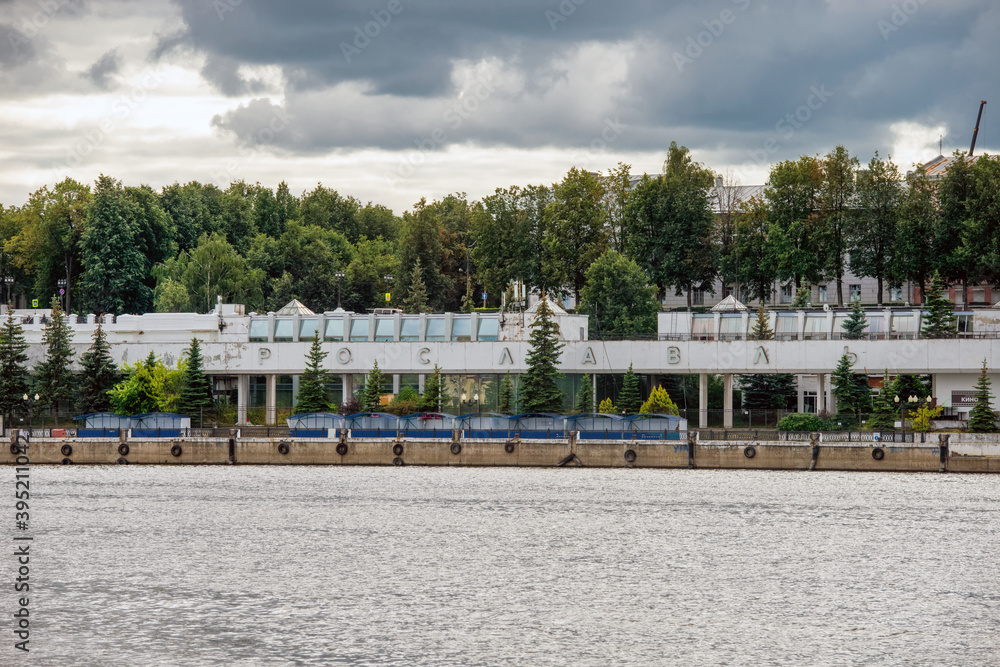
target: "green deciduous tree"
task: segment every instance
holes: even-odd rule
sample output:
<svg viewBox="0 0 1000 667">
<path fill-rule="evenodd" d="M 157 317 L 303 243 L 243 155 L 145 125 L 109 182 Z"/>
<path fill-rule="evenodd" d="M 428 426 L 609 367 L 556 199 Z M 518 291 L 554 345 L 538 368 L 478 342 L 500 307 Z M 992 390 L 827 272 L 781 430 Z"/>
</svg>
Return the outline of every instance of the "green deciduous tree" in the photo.
<svg viewBox="0 0 1000 667">
<path fill-rule="evenodd" d="M 169 312 L 181 304 L 183 296 L 187 295 L 187 302 L 183 304 L 183 310 L 189 312 L 208 312 L 215 306 L 217 297 L 222 296 L 224 301 L 244 303 L 253 308 L 262 305 L 263 294 L 261 288 L 265 275 L 263 270 L 249 267 L 243 258 L 220 232 L 201 236 L 196 247 L 186 251 L 154 268 L 157 279 L 155 294 L 155 304 L 157 312 Z"/>
<path fill-rule="evenodd" d="M 767 204 L 761 199 L 754 197 L 742 203 L 736 215 L 735 226 L 735 242 L 733 246 L 733 256 L 726 260 L 735 267 L 735 274 L 748 301 L 758 300 L 762 303 L 769 301 L 772 296 L 772 286 L 778 275 L 780 249 L 777 237 L 768 218 Z"/>
<path fill-rule="evenodd" d="M 954 313 L 954 304 L 942 294 L 947 288 L 940 273 L 935 271 L 929 291 L 924 296 L 924 305 L 927 311 L 922 320 L 921 335 L 925 338 L 939 339 L 957 337 L 956 320 Z"/>
<path fill-rule="evenodd" d="M 112 411 L 118 414 L 127 416 L 158 411 L 171 412 L 175 411 L 184 370 L 184 362 L 179 362 L 179 369 L 169 369 L 151 351 L 147 358 L 134 364 L 123 364 L 125 377 L 108 392 Z"/>
<path fill-rule="evenodd" d="M 824 262 L 823 269 L 825 274 L 836 279 L 837 289 L 837 305 L 844 306 L 843 282 L 849 246 L 850 221 L 853 214 L 856 176 L 858 161 L 842 146 L 837 146 L 834 150 L 827 154 L 823 162 L 823 182 L 820 195 L 822 203 L 822 241 Z"/>
<path fill-rule="evenodd" d="M 606 212 L 603 206 L 604 189 L 601 181 L 595 174 L 573 167 L 561 182 L 552 186 L 553 199 L 546 209 L 545 236 L 544 241 L 545 263 L 543 271 L 547 277 L 546 284 L 552 284 L 556 291 L 570 290 L 579 302 L 580 292 L 586 281 L 586 271 L 607 248 L 607 239 L 605 226 Z"/>
<path fill-rule="evenodd" d="M 927 284 L 934 270 L 934 257 L 933 244 L 934 232 L 938 225 L 937 188 L 921 167 L 906 176 L 907 185 L 901 206 L 894 258 L 894 272 L 898 280 L 908 280 L 918 284 L 921 295 L 925 293 Z"/>
<path fill-rule="evenodd" d="M 0 414 L 4 415 L 7 423 L 11 423 L 16 415 L 20 414 L 25 407 L 23 397 L 28 390 L 30 382 L 30 376 L 27 366 L 28 357 L 26 352 L 28 345 L 24 338 L 21 326 L 15 321 L 13 310 L 9 310 L 3 327 L 0 331 Z"/>
<path fill-rule="evenodd" d="M 211 381 L 204 372 L 199 340 L 194 336 L 186 353 L 186 362 L 182 382 L 182 388 L 177 408 L 180 413 L 187 415 L 201 424 L 204 411 L 211 408 L 214 404 Z"/>
<path fill-rule="evenodd" d="M 877 282 L 877 304 L 883 304 L 883 286 L 885 281 L 892 276 L 895 248 L 898 232 L 898 222 L 903 196 L 902 181 L 897 167 L 890 159 L 882 160 L 876 152 L 865 171 L 859 172 L 857 180 L 857 207 L 851 227 L 850 264 L 855 275 L 873 277 Z"/>
<path fill-rule="evenodd" d="M 71 404 L 75 394 L 75 378 L 70 369 L 73 356 L 71 341 L 72 333 L 61 310 L 58 297 L 53 296 L 51 302 L 52 313 L 43 330 L 42 342 L 45 348 L 45 356 L 35 369 L 35 391 L 40 396 L 38 407 L 47 407 L 54 411 L 58 422 L 60 409 Z"/>
<path fill-rule="evenodd" d="M 552 201 L 552 191 L 546 186 L 513 187 L 505 189 L 497 189 L 493 195 L 485 197 L 472 214 L 472 237 L 476 241 L 471 256 L 477 268 L 477 277 L 482 281 L 488 292 L 499 294 L 510 284 L 516 281 L 545 292 L 552 291 L 554 287 L 544 273 L 545 257 L 546 216 L 544 212 Z"/>
<path fill-rule="evenodd" d="M 542 298 L 531 326 L 530 347 L 526 360 L 527 370 L 521 381 L 521 404 L 525 412 L 542 412 L 561 413 L 563 409 L 563 394 L 556 381 L 560 376 L 558 366 L 563 344 L 559 342 L 559 327 L 553 320 L 544 294 Z"/>
<path fill-rule="evenodd" d="M 823 172 L 820 160 L 814 157 L 804 156 L 798 160 L 780 162 L 772 167 L 764 193 L 768 206 L 768 218 L 772 225 L 772 233 L 779 248 L 778 263 L 778 278 L 784 281 L 795 281 L 796 286 L 801 286 L 802 278 L 814 284 L 822 277 L 823 264 L 821 218 L 819 214 L 823 181 Z"/>
<path fill-rule="evenodd" d="M 328 354 L 322 347 L 320 336 L 316 336 L 313 340 L 306 358 L 306 365 L 304 373 L 300 377 L 298 394 L 295 409 L 297 413 L 325 412 L 330 408 L 326 389 L 326 378 L 329 371 L 322 366 Z"/>
<path fill-rule="evenodd" d="M 968 425 L 968 431 L 976 433 L 996 432 L 996 414 L 992 407 L 991 382 L 987 375 L 988 368 L 986 359 L 984 359 L 979 377 L 975 386 L 975 404 L 970 413 Z"/>
<path fill-rule="evenodd" d="M 586 272 L 587 282 L 580 294 L 580 303 L 578 311 L 589 315 L 592 330 L 599 336 L 631 336 L 656 333 L 657 313 L 661 310 L 655 296 L 655 289 L 647 285 L 647 278 L 638 264 L 613 250 L 607 250 Z"/>
<path fill-rule="evenodd" d="M 81 414 L 110 411 L 111 407 L 109 392 L 121 379 L 120 373 L 111 356 L 105 333 L 100 321 L 93 335 L 93 344 L 80 358 L 81 371 L 80 376 L 77 409 Z"/>
<path fill-rule="evenodd" d="M 714 290 L 713 285 L 718 272 L 715 232 L 716 216 L 711 205 L 710 190 L 714 183 L 714 174 L 699 163 L 692 161 L 689 150 L 672 142 L 669 149 L 663 175 L 656 178 L 644 177 L 632 192 L 626 216 L 626 229 L 629 255 L 643 268 L 650 280 L 662 290 L 669 286 L 674 287 L 677 295 L 687 292 L 689 308 L 692 304 L 691 292 L 696 288 Z"/>
</svg>

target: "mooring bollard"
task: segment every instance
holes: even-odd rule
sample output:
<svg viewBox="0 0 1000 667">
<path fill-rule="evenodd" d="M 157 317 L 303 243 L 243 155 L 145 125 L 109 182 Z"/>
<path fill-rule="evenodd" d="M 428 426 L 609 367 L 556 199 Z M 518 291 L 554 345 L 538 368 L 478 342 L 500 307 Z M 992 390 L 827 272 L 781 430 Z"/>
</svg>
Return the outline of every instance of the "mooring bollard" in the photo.
<svg viewBox="0 0 1000 667">
<path fill-rule="evenodd" d="M 949 442 L 950 436 L 946 434 L 939 435 L 939 457 L 940 461 L 939 468 L 939 472 L 947 472 L 947 463 L 949 456 Z"/>
<path fill-rule="evenodd" d="M 688 465 L 689 469 L 694 469 L 695 467 L 694 449 L 697 438 L 697 432 L 693 432 L 689 434 L 688 441 Z"/>
</svg>

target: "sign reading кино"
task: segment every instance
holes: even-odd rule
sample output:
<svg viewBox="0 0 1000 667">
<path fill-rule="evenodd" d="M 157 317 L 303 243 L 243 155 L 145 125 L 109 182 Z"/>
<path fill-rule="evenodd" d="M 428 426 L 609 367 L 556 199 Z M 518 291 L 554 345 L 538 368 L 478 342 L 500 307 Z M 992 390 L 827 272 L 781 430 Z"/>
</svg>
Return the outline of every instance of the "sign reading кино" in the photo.
<svg viewBox="0 0 1000 667">
<path fill-rule="evenodd" d="M 952 391 L 952 407 L 969 406 L 973 406 L 976 402 L 976 391 Z"/>
</svg>

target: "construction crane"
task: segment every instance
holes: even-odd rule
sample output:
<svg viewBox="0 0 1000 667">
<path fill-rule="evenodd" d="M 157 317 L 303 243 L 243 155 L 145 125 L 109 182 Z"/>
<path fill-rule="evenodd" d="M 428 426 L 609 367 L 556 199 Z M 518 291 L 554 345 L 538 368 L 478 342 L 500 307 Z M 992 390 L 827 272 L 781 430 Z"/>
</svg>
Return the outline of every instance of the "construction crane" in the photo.
<svg viewBox="0 0 1000 667">
<path fill-rule="evenodd" d="M 969 156 L 972 157 L 974 153 L 978 136 L 980 123 L 982 118 L 984 107 L 987 105 L 987 101 L 983 100 L 980 107 L 972 140 Z"/>
</svg>

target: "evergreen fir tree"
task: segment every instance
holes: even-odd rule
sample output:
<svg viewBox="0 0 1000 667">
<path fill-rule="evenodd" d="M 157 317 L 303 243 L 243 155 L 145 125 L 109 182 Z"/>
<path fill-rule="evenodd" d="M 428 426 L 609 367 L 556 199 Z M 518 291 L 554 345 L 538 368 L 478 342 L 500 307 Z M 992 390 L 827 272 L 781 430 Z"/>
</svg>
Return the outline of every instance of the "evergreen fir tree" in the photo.
<svg viewBox="0 0 1000 667">
<path fill-rule="evenodd" d="M 178 405 L 178 411 L 194 419 L 201 425 L 204 410 L 213 408 L 214 403 L 211 382 L 202 369 L 203 361 L 201 356 L 199 339 L 193 337 L 189 348 L 186 353 L 187 359 L 182 382 L 182 389 Z"/>
<path fill-rule="evenodd" d="M 774 336 L 770 326 L 768 314 L 763 305 L 761 305 L 758 310 L 755 322 L 752 328 L 749 336 L 750 340 L 772 340 Z"/>
<path fill-rule="evenodd" d="M 954 313 L 954 306 L 950 300 L 944 297 L 942 293 L 947 287 L 939 273 L 935 272 L 929 291 L 924 296 L 924 303 L 927 313 L 923 316 L 922 335 L 925 338 L 937 339 L 957 337 L 956 320 Z"/>
<path fill-rule="evenodd" d="M 586 374 L 581 378 L 580 388 L 577 396 L 577 400 L 575 410 L 578 414 L 590 414 L 593 410 L 593 382 L 590 374 Z"/>
<path fill-rule="evenodd" d="M 30 375 L 26 366 L 28 358 L 26 352 L 28 345 L 25 340 L 21 326 L 15 322 L 12 308 L 8 308 L 7 318 L 3 327 L 0 331 L 0 414 L 4 415 L 8 424 L 12 424 L 14 417 L 22 413 L 25 408 L 23 397 L 28 391 Z"/>
<path fill-rule="evenodd" d="M 367 375 L 365 384 L 361 400 L 362 406 L 362 410 L 372 412 L 379 411 L 381 404 L 381 387 L 383 379 L 383 375 L 376 360 Z"/>
<path fill-rule="evenodd" d="M 466 313 L 472 313 L 475 307 L 475 296 L 472 285 L 471 276 L 467 280 L 467 287 L 466 292 L 462 299 L 461 306 L 461 312 Z"/>
<path fill-rule="evenodd" d="M 39 396 L 38 407 L 47 407 L 54 411 L 56 422 L 58 422 L 60 408 L 70 404 L 75 394 L 75 379 L 70 370 L 73 353 L 71 346 L 71 332 L 61 309 L 58 297 L 53 296 L 51 301 L 52 315 L 45 325 L 42 338 L 42 342 L 46 349 L 44 358 L 35 369 L 35 391 Z"/>
<path fill-rule="evenodd" d="M 100 320 L 93 336 L 92 346 L 80 357 L 81 369 L 77 406 L 77 410 L 82 414 L 97 412 L 106 412 L 112 408 L 108 393 L 121 379 L 121 375 L 110 354 L 110 349 Z"/>
<path fill-rule="evenodd" d="M 521 384 L 521 401 L 524 411 L 530 413 L 562 413 L 564 397 L 556 382 L 559 377 L 558 364 L 563 346 L 559 341 L 559 327 L 551 319 L 552 314 L 544 293 L 531 326 L 530 349 L 526 360 L 527 370 Z"/>
<path fill-rule="evenodd" d="M 870 392 L 866 374 L 854 374 L 849 354 L 844 353 L 831 377 L 833 386 L 832 391 L 835 398 L 838 412 L 845 413 L 858 417 L 870 410 L 871 404 Z"/>
<path fill-rule="evenodd" d="M 328 372 L 322 365 L 329 352 L 322 350 L 322 344 L 318 335 L 312 342 L 307 358 L 306 369 L 300 377 L 298 394 L 295 409 L 297 413 L 323 412 L 329 409 L 326 388 L 326 377 Z"/>
<path fill-rule="evenodd" d="M 987 376 L 987 363 L 984 358 L 980 375 L 975 386 L 976 396 L 976 402 L 970 413 L 968 428 L 969 432 L 979 433 L 996 432 L 996 414 L 992 408 L 991 382 Z"/>
<path fill-rule="evenodd" d="M 842 338 L 846 340 L 859 340 L 863 338 L 868 324 L 866 317 L 859 302 L 855 302 L 852 306 L 850 314 L 844 321 L 842 325 Z"/>
<path fill-rule="evenodd" d="M 868 421 L 868 425 L 874 430 L 890 430 L 894 428 L 896 417 L 899 411 L 895 405 L 891 393 L 891 386 L 889 379 L 888 371 L 886 369 L 883 380 L 882 391 L 873 399 L 873 407 L 871 416 Z"/>
<path fill-rule="evenodd" d="M 441 369 L 435 364 L 434 370 L 433 374 L 426 378 L 424 385 L 424 391 L 421 397 L 421 410 L 425 412 L 437 413 L 441 411 L 443 395 L 443 383 Z M 501 389 L 501 400 L 503 392 Z"/>
<path fill-rule="evenodd" d="M 629 368 L 623 379 L 622 390 L 619 396 L 619 407 L 627 414 L 637 414 L 642 402 L 639 386 L 639 381 L 633 370 L 632 363 Z"/>
<path fill-rule="evenodd" d="M 498 396 L 497 409 L 500 414 L 511 414 L 513 407 L 513 383 L 509 370 L 502 379 L 500 383 Z"/>
<path fill-rule="evenodd" d="M 415 314 L 429 312 L 427 293 L 419 257 L 415 262 L 408 290 L 407 295 L 404 299 L 404 309 L 406 313 Z"/>
<path fill-rule="evenodd" d="M 795 297 L 792 303 L 792 308 L 798 309 L 807 308 L 811 301 L 811 289 L 803 284 L 797 289 Z"/>
</svg>

